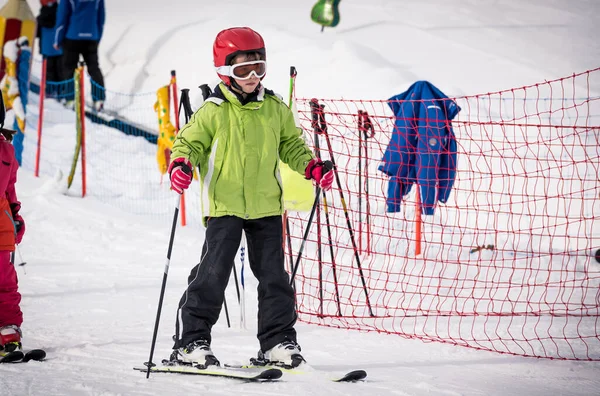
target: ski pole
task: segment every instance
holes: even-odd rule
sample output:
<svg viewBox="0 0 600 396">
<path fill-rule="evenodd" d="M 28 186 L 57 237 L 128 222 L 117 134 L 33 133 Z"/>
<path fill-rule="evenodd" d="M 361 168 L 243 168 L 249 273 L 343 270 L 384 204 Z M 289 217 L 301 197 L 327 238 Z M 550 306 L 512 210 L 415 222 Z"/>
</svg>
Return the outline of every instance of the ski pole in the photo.
<svg viewBox="0 0 600 396">
<path fill-rule="evenodd" d="M 147 372 L 147 378 L 149 378 L 151 369 L 154 365 L 152 361 L 156 342 L 161 313 L 164 297 L 170 261 L 171 255 L 177 223 L 181 199 L 178 193 L 177 196 L 174 212 L 167 254 L 167 258 L 165 266 L 157 310 L 151 346 L 150 350 L 149 361 L 144 364 L 148 367 Z"/>
<path fill-rule="evenodd" d="M 347 206 L 344 197 L 340 178 L 336 168 L 333 153 L 333 149 L 327 130 L 327 126 L 324 115 L 324 105 L 320 105 L 317 99 L 310 99 L 311 112 L 314 120 L 316 115 L 318 119 L 320 129 L 325 137 L 329 152 L 333 170 L 340 195 L 343 211 L 346 219 L 348 230 L 352 244 L 356 261 L 363 287 L 367 306 L 369 310 L 370 316 L 375 316 L 373 312 L 369 297 L 368 291 L 361 264 L 357 246 Z"/>
<path fill-rule="evenodd" d="M 366 217 L 366 235 L 367 239 L 366 244 L 367 250 L 367 254 L 371 254 L 371 238 L 370 215 L 369 187 L 368 166 L 369 155 L 368 144 L 368 138 L 373 138 L 375 133 L 373 124 L 371 121 L 367 112 L 363 110 L 363 126 L 364 138 L 365 160 L 364 176 L 366 205 L 365 211 Z M 370 130 L 370 135 L 366 132 Z"/>
<path fill-rule="evenodd" d="M 245 329 L 246 327 L 245 303 L 245 290 L 244 269 L 245 246 L 245 241 L 243 246 L 241 248 L 241 255 L 240 253 L 241 267 L 240 278 L 242 290 L 241 298 L 240 303 L 241 307 L 240 312 L 240 326 Z"/>
<path fill-rule="evenodd" d="M 296 273 L 298 269 L 300 260 L 302 256 L 305 245 L 315 213 L 319 203 L 321 192 L 321 188 L 317 186 L 314 202 L 310 213 L 309 218 L 302 241 L 299 249 L 297 258 L 291 275 L 290 284 L 293 284 Z M 324 161 L 324 167 L 329 170 L 333 169 L 333 165 L 331 161 Z"/>
<path fill-rule="evenodd" d="M 362 253 L 362 241 L 363 237 L 362 230 L 362 150 L 363 142 L 362 144 L 363 128 L 363 119 L 362 110 L 358 110 L 358 115 L 357 119 L 358 125 L 358 137 L 359 141 L 358 152 L 358 217 L 359 221 L 358 230 L 358 248 Z"/>
<path fill-rule="evenodd" d="M 316 212 L 317 242 L 317 252 L 319 295 L 319 311 L 323 316 L 323 259 L 322 252 L 321 215 L 320 207 L 317 207 Z M 320 145 L 320 140 L 319 136 L 322 132 L 319 127 L 318 118 L 314 118 L 316 114 L 312 113 L 312 119 L 311 126 L 313 127 L 314 135 L 314 150 L 317 157 L 321 158 Z M 316 193 L 319 194 L 322 192 L 325 212 L 327 210 L 327 199 L 324 191 L 321 191 Z M 326 214 L 326 221 L 330 220 Z M 332 256 L 332 262 L 334 260 Z M 334 270 L 335 272 L 335 265 Z"/>
<path fill-rule="evenodd" d="M 294 105 L 295 80 L 297 76 L 297 71 L 295 66 L 290 66 L 290 78 L 289 97 L 288 106 L 294 113 L 295 119 L 297 115 L 297 110 Z M 293 269 L 294 264 L 293 259 L 293 254 L 291 236 L 291 230 L 289 218 L 286 210 L 284 214 L 285 224 L 285 237 L 286 237 L 289 254 L 289 267 L 290 273 Z M 293 290 L 296 291 L 296 287 L 295 282 L 292 286 Z M 297 307 L 297 299 L 295 299 L 296 309 Z"/>
<path fill-rule="evenodd" d="M 228 309 L 226 301 L 226 298 L 224 294 L 224 299 L 223 303 L 225 311 L 227 323 L 228 328 L 231 328 L 231 326 Z"/>
<path fill-rule="evenodd" d="M 328 232 L 328 237 L 334 282 L 338 311 L 338 316 L 341 316 L 341 310 L 339 293 L 335 258 L 333 250 L 332 236 L 327 198 L 325 191 L 322 191 L 323 205 L 326 223 L 326 228 Z M 322 264 L 321 241 L 320 211 L 317 211 L 317 234 L 319 274 L 319 307 L 322 316 L 323 314 L 323 287 Z M 325 132 L 320 126 L 319 121 L 318 114 L 312 111 L 312 119 L 311 126 L 313 127 L 314 133 L 315 154 L 319 157 L 321 157 L 320 148 L 319 135 Z"/>
<path fill-rule="evenodd" d="M 183 108 L 184 117 L 186 125 L 187 124 L 193 114 L 193 111 L 191 105 L 189 96 L 189 92 L 190 90 L 186 88 L 182 89 L 181 90 L 181 95 L 179 107 L 179 114 L 181 114 Z"/>
<path fill-rule="evenodd" d="M 234 279 L 236 287 L 236 291 L 237 295 L 238 303 L 240 303 L 240 290 L 238 281 L 236 265 L 234 260 L 233 267 Z"/>
<path fill-rule="evenodd" d="M 334 284 L 337 302 L 338 316 L 341 316 L 341 305 L 339 293 L 337 274 L 333 246 L 332 234 L 329 216 L 329 211 L 326 196 L 323 190 L 323 200 L 324 210 L 326 221 L 326 225 L 328 233 L 328 239 L 330 254 L 332 262 L 332 271 L 334 279 Z M 322 293 L 322 288 L 321 290 L 321 314 L 323 314 L 322 307 L 322 300 L 323 302 Z"/>
</svg>

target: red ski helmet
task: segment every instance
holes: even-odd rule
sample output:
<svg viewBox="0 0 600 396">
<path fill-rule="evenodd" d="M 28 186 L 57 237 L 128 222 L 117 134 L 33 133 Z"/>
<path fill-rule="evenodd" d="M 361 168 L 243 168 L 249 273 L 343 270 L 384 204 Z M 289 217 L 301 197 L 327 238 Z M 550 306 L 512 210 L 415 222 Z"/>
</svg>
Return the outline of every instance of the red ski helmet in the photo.
<svg viewBox="0 0 600 396">
<path fill-rule="evenodd" d="M 266 61 L 266 51 L 263 38 L 256 32 L 250 28 L 246 27 L 234 27 L 219 32 L 215 40 L 213 48 L 214 67 L 230 66 L 232 61 L 237 55 L 257 52 L 261 54 L 261 59 Z M 230 76 L 218 75 L 225 84 L 230 85 L 231 83 Z"/>
</svg>

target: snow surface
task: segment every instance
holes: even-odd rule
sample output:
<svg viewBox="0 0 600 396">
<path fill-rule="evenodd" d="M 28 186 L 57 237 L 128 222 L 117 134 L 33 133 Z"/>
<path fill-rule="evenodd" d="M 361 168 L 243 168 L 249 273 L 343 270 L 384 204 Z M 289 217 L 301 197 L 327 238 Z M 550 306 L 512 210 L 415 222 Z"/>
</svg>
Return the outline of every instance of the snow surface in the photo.
<svg viewBox="0 0 600 396">
<path fill-rule="evenodd" d="M 54 171 L 35 179 L 30 162 L 21 169 L 17 188 L 28 230 L 17 254 L 18 269 L 23 300 L 25 348 L 45 348 L 49 354 L 48 362 L 0 366 L 0 395 L 170 395 L 174 394 L 241 395 L 506 395 L 589 395 L 598 394 L 600 364 L 515 357 L 392 336 L 297 324 L 299 339 L 306 357 L 323 375 L 285 376 L 285 382 L 266 384 L 242 384 L 227 380 L 187 376 L 153 375 L 149 380 L 131 368 L 147 361 L 166 254 L 171 219 L 134 214 L 110 205 L 110 198 L 77 198 L 74 193 L 64 194 L 66 176 Z M 515 87 L 566 76 L 600 66 L 599 28 L 596 21 L 600 6 L 599 1 L 549 0 L 449 0 L 427 1 L 344 0 L 340 5 L 341 25 L 323 32 L 308 18 L 314 0 L 245 2 L 241 0 L 202 1 L 196 0 L 124 0 L 107 2 L 107 24 L 100 52 L 108 89 L 126 94 L 151 93 L 168 82 L 169 70 L 177 69 L 180 88 L 218 81 L 212 69 L 212 42 L 217 32 L 230 26 L 249 25 L 261 33 L 267 41 L 269 64 L 266 86 L 287 95 L 289 65 L 298 67 L 297 96 L 360 99 L 385 99 L 404 90 L 417 79 L 428 79 L 449 95 L 468 95 Z M 177 302 L 185 287 L 188 272 L 198 259 L 204 234 L 195 227 L 177 229 L 154 361 L 169 356 Z M 232 329 L 222 319 L 213 330 L 213 349 L 222 362 L 241 362 L 256 353 L 256 281 L 247 278 L 248 330 L 240 328 L 234 287 L 227 289 Z M 108 160 L 104 162 L 104 177 L 116 179 L 115 199 L 127 193 L 127 170 Z M 336 384 L 325 380 L 326 375 L 358 368 L 368 370 L 368 381 L 356 384 Z M 71 146 L 60 145 L 60 124 L 44 130 L 49 151 L 70 158 Z M 143 144 L 126 146 L 132 158 L 153 157 L 154 153 Z M 116 131 L 105 149 L 125 138 Z M 175 198 L 174 194 L 164 209 L 171 212 Z M 137 213 L 151 213 L 155 208 L 148 206 Z M 28 1 L 36 13 L 40 3 Z M 66 113 L 59 117 L 63 123 L 71 117 Z M 600 86 L 591 86 L 592 91 L 600 93 Z"/>
</svg>

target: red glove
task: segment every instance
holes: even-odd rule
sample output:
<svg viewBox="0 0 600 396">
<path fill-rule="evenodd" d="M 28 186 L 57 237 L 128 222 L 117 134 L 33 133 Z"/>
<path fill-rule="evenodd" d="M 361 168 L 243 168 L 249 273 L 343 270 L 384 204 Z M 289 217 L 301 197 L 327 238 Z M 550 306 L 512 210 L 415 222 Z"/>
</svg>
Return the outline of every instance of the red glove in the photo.
<svg viewBox="0 0 600 396">
<path fill-rule="evenodd" d="M 16 232 L 15 244 L 20 244 L 22 240 L 25 230 L 25 224 L 23 219 L 19 214 L 15 214 L 14 216 L 13 214 L 13 220 L 15 224 Z"/>
<path fill-rule="evenodd" d="M 330 190 L 332 186 L 334 178 L 333 167 L 330 161 L 323 162 L 319 158 L 315 158 L 310 161 L 307 166 L 305 170 L 305 175 L 306 179 L 310 179 L 314 180 L 316 184 L 325 191 Z"/>
<path fill-rule="evenodd" d="M 176 158 L 171 162 L 169 167 L 168 172 L 170 176 L 171 184 L 171 189 L 175 191 L 180 194 L 182 194 L 184 190 L 188 188 L 191 183 L 193 177 L 192 166 L 191 162 L 184 158 Z"/>
</svg>

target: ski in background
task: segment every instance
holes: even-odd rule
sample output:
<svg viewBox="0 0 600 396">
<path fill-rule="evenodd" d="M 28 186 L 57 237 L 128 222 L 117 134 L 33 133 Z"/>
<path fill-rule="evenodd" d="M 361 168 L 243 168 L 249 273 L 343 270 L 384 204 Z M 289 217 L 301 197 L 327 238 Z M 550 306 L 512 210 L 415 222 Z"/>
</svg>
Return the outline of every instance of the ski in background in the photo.
<svg viewBox="0 0 600 396">
<path fill-rule="evenodd" d="M 41 349 L 35 349 L 24 352 L 22 351 L 16 351 L 10 352 L 0 357 L 0 363 L 26 363 L 30 361 L 44 361 L 47 355 L 45 351 Z"/>
</svg>

